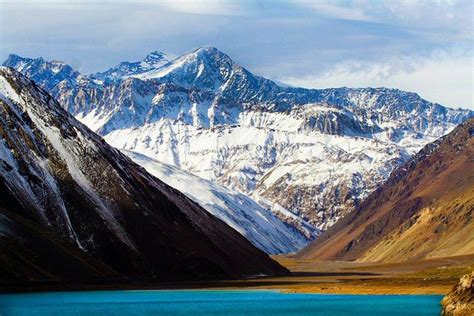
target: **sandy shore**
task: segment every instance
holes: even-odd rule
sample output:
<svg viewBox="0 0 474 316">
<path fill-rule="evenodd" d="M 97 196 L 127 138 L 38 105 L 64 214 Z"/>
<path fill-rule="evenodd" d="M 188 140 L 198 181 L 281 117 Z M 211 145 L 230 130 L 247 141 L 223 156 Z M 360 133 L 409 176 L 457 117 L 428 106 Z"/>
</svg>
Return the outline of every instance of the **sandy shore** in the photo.
<svg viewBox="0 0 474 316">
<path fill-rule="evenodd" d="M 9 292 L 65 290 L 110 290 L 114 289 L 135 290 L 198 289 L 206 289 L 277 290 L 285 292 L 306 293 L 356 294 L 446 294 L 458 281 L 460 277 L 474 269 L 474 255 L 391 264 L 365 264 L 350 262 L 320 262 L 296 260 L 287 256 L 275 256 L 274 258 L 291 271 L 291 275 L 280 277 L 265 277 L 243 280 L 193 282 L 167 283 L 154 284 L 146 283 L 111 284 L 83 285 L 79 284 L 61 285 L 39 285 L 32 287 L 12 287 L 0 289 L 3 292 Z"/>
<path fill-rule="evenodd" d="M 474 269 L 474 255 L 464 256 L 391 264 L 365 264 L 350 262 L 320 262 L 296 260 L 286 256 L 275 256 L 274 258 L 292 271 L 291 275 L 283 277 L 271 278 L 261 278 L 252 280 L 226 281 L 204 285 L 204 288 L 235 289 L 267 289 L 280 290 L 285 292 L 306 293 L 353 294 L 447 294 L 459 280 L 461 276 Z"/>
<path fill-rule="evenodd" d="M 300 282 L 285 286 L 284 291 L 309 293 L 372 294 L 446 294 L 458 281 L 461 276 L 474 269 L 474 255 L 417 261 L 404 263 L 386 264 L 365 264 L 350 262 L 328 262 L 298 261 L 288 257 L 274 257 L 280 262 L 291 270 L 295 276 L 289 278 Z"/>
</svg>

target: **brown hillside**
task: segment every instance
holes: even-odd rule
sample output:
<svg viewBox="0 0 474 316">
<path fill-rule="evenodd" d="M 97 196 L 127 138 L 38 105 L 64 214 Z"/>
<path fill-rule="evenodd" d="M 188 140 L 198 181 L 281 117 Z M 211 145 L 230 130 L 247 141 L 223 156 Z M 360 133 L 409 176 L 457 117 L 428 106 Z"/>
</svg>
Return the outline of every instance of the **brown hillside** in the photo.
<svg viewBox="0 0 474 316">
<path fill-rule="evenodd" d="M 474 120 L 472 118 L 456 128 L 447 136 L 427 146 L 412 159 L 394 172 L 384 184 L 374 192 L 353 212 L 340 221 L 296 256 L 301 258 L 327 260 L 353 260 L 369 262 L 393 262 L 468 254 L 474 253 Z"/>
</svg>

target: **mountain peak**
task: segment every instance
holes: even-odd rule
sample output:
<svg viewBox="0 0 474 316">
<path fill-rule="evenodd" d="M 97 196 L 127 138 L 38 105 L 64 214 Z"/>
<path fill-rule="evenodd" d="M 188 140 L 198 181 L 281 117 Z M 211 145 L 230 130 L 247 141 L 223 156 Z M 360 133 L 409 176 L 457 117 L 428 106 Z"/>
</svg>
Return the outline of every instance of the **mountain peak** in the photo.
<svg viewBox="0 0 474 316">
<path fill-rule="evenodd" d="M 187 87 L 191 86 L 211 90 L 216 90 L 233 72 L 236 65 L 228 55 L 214 47 L 200 47 L 173 60 L 168 63 L 137 75 L 139 79 L 158 79 L 163 82 L 174 83 L 178 83 Z"/>
<path fill-rule="evenodd" d="M 167 62 L 175 58 L 175 56 L 171 54 L 159 51 L 151 51 L 142 61 L 150 64 L 154 64 L 158 62 L 166 61 Z"/>
<path fill-rule="evenodd" d="M 195 52 L 200 52 L 214 54 L 225 54 L 222 51 L 215 47 L 209 46 L 204 46 L 196 49 Z"/>
<path fill-rule="evenodd" d="M 48 61 L 44 60 L 42 57 L 34 58 L 23 57 L 11 53 L 2 65 L 4 66 L 13 68 L 22 73 L 34 81 L 42 87 L 47 89 L 51 89 L 63 81 L 65 81 L 71 84 L 78 79 L 81 74 L 65 62 L 56 60 Z"/>
<path fill-rule="evenodd" d="M 223 61 L 230 65 L 234 64 L 233 60 L 226 54 L 218 49 L 214 47 L 201 47 L 189 52 L 184 54 L 176 58 L 176 64 L 180 65 L 184 64 L 195 63 L 199 63 L 203 62 L 207 64 L 212 63 L 218 63 L 214 65 L 222 64 Z"/>
<path fill-rule="evenodd" d="M 28 62 L 26 63 L 37 62 L 44 62 L 44 59 L 41 57 L 35 58 L 23 57 L 19 55 L 11 53 L 3 63 L 2 65 L 7 67 L 11 67 L 16 68 L 16 65 L 22 62 Z"/>
<path fill-rule="evenodd" d="M 29 64 L 34 64 L 32 63 L 41 64 L 48 64 L 54 66 L 59 66 L 72 68 L 70 65 L 63 61 L 54 59 L 49 61 L 46 60 L 42 57 L 30 58 L 32 57 L 25 57 L 12 53 L 11 53 L 3 63 L 3 66 L 16 68 L 15 64 L 16 65 L 20 63 Z"/>
<path fill-rule="evenodd" d="M 233 60 L 225 53 L 215 47 L 200 47 L 192 52 L 191 54 L 195 55 L 198 57 L 206 57 L 206 58 L 214 56 L 214 57 L 218 57 L 219 59 L 224 58 L 231 61 Z"/>
<path fill-rule="evenodd" d="M 48 61 L 41 57 L 32 58 L 28 57 L 23 57 L 19 55 L 12 53 L 7 58 L 3 63 L 2 65 L 8 67 L 17 68 L 19 64 L 23 64 L 25 66 L 30 66 L 34 64 L 46 64 L 50 66 L 57 67 L 66 67 L 71 69 L 72 70 L 71 66 L 65 62 L 60 60 L 52 60 Z"/>
<path fill-rule="evenodd" d="M 139 75 L 148 72 L 153 71 L 165 65 L 175 58 L 175 56 L 171 54 L 166 53 L 159 51 L 151 51 L 142 61 L 130 62 L 123 62 L 103 72 L 96 73 L 91 75 L 93 78 L 103 80 L 108 79 L 117 80 Z"/>
</svg>

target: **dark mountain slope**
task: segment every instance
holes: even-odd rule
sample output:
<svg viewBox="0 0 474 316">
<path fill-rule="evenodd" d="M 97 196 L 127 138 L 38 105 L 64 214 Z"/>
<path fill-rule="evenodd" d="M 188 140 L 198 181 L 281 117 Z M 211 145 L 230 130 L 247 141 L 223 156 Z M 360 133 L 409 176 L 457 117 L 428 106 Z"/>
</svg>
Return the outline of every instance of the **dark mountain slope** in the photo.
<svg viewBox="0 0 474 316">
<path fill-rule="evenodd" d="M 300 257 L 327 260 L 348 260 L 393 262 L 425 258 L 444 257 L 474 253 L 474 119 L 470 119 L 436 142 L 427 146 L 408 162 L 393 172 L 386 182 L 366 199 L 361 204 L 355 211 L 344 218 L 297 255 Z"/>
<path fill-rule="evenodd" d="M 58 281 L 67 282 L 96 279 L 104 281 L 118 278 L 150 280 L 181 280 L 219 278 L 235 278 L 258 274 L 278 274 L 287 271 L 254 247 L 238 233 L 205 211 L 182 194 L 150 175 L 71 116 L 48 94 L 22 75 L 11 69 L 0 68 L 0 237 L 1 282 L 13 283 Z"/>
</svg>

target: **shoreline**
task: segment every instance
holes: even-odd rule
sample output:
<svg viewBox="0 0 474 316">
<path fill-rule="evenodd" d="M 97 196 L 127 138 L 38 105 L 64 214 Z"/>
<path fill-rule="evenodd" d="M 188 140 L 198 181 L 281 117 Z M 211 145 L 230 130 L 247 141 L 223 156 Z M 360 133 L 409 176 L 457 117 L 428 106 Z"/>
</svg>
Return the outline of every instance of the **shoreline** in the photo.
<svg viewBox="0 0 474 316">
<path fill-rule="evenodd" d="M 123 291 L 149 290 L 246 290 L 250 291 L 255 290 L 279 291 L 283 293 L 361 295 L 446 295 L 458 281 L 460 276 L 472 270 L 474 266 L 474 255 L 423 260 L 414 262 L 377 264 L 346 262 L 303 261 L 294 259 L 289 256 L 274 256 L 273 258 L 285 266 L 291 271 L 289 275 L 274 277 L 264 277 L 241 280 L 229 280 L 174 282 L 120 282 L 108 283 L 102 282 L 83 284 L 78 283 L 62 284 L 55 283 L 28 285 L 13 285 L 0 287 L 0 294 L 29 293 L 42 292 L 90 291 L 125 290 Z"/>
</svg>

